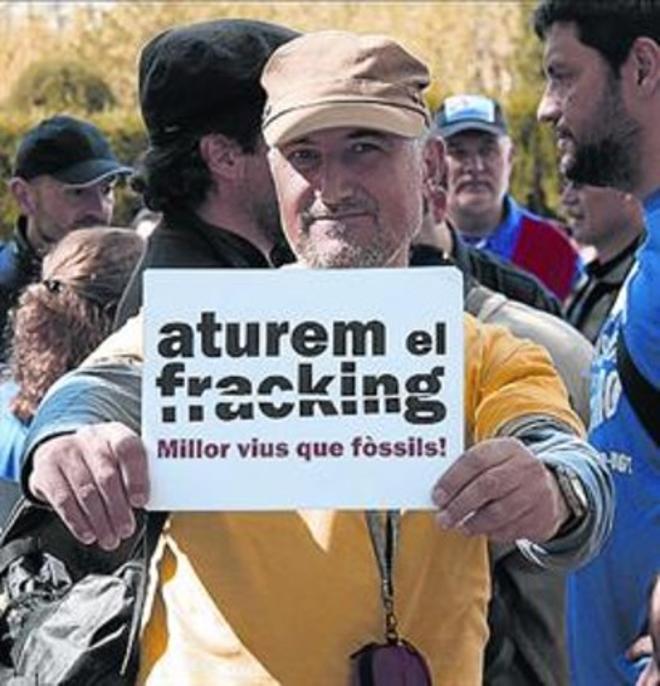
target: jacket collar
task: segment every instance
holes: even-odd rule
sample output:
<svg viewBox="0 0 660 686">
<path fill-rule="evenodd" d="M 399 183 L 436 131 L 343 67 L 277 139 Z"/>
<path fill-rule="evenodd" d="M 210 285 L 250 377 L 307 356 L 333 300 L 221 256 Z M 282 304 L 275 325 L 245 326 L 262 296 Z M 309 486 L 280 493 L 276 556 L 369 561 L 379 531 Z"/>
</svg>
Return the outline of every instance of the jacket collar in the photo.
<svg viewBox="0 0 660 686">
<path fill-rule="evenodd" d="M 16 246 L 16 252 L 19 262 L 23 269 L 37 276 L 40 274 L 42 260 L 27 239 L 27 217 L 21 214 L 16 223 L 13 235 L 13 240 Z"/>
<path fill-rule="evenodd" d="M 237 234 L 226 229 L 206 222 L 194 212 L 189 210 L 168 211 L 164 217 L 164 223 L 171 229 L 179 231 L 178 227 L 185 227 L 185 231 L 194 231 L 201 235 L 205 238 L 213 252 L 218 255 L 225 255 L 229 250 L 237 262 L 236 266 L 243 266 L 247 268 L 256 267 L 266 268 L 272 266 L 277 267 L 295 260 L 290 249 L 283 238 L 281 244 L 276 244 L 271 251 L 268 260 L 259 249 L 247 240 Z"/>
</svg>

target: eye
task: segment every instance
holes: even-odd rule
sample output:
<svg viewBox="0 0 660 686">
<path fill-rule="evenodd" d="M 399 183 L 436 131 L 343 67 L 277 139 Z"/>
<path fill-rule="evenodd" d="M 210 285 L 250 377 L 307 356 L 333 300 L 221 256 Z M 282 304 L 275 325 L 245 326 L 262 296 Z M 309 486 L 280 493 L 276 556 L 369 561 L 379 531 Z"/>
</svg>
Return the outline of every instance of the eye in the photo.
<svg viewBox="0 0 660 686">
<path fill-rule="evenodd" d="M 294 166 L 299 168 L 303 167 L 308 168 L 317 163 L 320 158 L 320 154 L 316 150 L 309 148 L 296 148 L 286 152 L 286 159 Z"/>
<path fill-rule="evenodd" d="M 568 80 L 570 76 L 570 72 L 566 69 L 555 65 L 549 65 L 546 71 L 546 78 L 551 82 L 555 83 L 560 84 Z"/>
<path fill-rule="evenodd" d="M 356 141 L 351 146 L 351 151 L 357 154 L 364 154 L 378 151 L 382 149 L 379 145 L 374 142 L 368 141 Z"/>
<path fill-rule="evenodd" d="M 484 158 L 488 159 L 493 158 L 497 155 L 498 147 L 494 144 L 490 144 L 480 149 L 479 154 Z"/>
<path fill-rule="evenodd" d="M 456 160 L 462 160 L 467 156 L 467 152 L 463 149 L 454 147 L 447 147 L 447 155 L 452 158 Z"/>
</svg>

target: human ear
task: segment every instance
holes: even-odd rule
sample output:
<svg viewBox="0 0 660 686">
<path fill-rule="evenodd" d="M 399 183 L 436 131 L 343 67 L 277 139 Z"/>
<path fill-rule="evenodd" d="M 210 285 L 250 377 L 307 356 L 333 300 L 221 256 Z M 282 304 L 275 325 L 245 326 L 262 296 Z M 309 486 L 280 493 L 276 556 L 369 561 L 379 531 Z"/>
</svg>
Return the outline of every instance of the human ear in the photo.
<svg viewBox="0 0 660 686">
<path fill-rule="evenodd" d="M 433 197 L 439 193 L 444 191 L 445 183 L 444 183 L 446 171 L 445 164 L 445 145 L 441 138 L 437 137 L 430 137 L 425 144 L 423 156 L 424 172 L 424 195 L 433 203 Z"/>
<path fill-rule="evenodd" d="M 21 213 L 28 216 L 33 215 L 36 211 L 36 203 L 34 195 L 34 190 L 29 182 L 19 177 L 13 177 L 8 184 L 10 192 L 19 206 Z"/>
<path fill-rule="evenodd" d="M 646 37 L 639 37 L 634 42 L 631 48 L 629 57 L 632 61 L 634 72 L 636 85 L 645 96 L 653 95 L 660 86 L 660 47 L 653 39 Z"/>
<path fill-rule="evenodd" d="M 245 156 L 238 144 L 221 134 L 213 133 L 205 135 L 200 139 L 199 148 L 201 156 L 212 174 L 224 179 L 235 179 L 243 175 L 245 164 Z"/>
<path fill-rule="evenodd" d="M 514 163 L 516 154 L 516 146 L 511 138 L 507 137 L 508 139 L 508 147 L 507 156 L 508 162 L 510 167 L 512 167 Z"/>
</svg>

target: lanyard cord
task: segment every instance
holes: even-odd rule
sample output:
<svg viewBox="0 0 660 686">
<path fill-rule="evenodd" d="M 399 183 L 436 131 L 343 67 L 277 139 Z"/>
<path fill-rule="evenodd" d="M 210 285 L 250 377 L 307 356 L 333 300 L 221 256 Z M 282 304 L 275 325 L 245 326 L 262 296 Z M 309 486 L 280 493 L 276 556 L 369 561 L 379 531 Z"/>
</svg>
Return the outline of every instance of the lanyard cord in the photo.
<svg viewBox="0 0 660 686">
<path fill-rule="evenodd" d="M 376 511 L 370 510 L 365 513 L 375 557 L 378 565 L 381 582 L 381 598 L 385 614 L 385 635 L 388 643 L 397 644 L 399 640 L 397 628 L 397 620 L 394 609 L 394 596 L 393 573 L 394 563 L 396 556 L 399 533 L 400 517 L 400 512 L 388 509 L 383 519 L 383 514 Z"/>
</svg>

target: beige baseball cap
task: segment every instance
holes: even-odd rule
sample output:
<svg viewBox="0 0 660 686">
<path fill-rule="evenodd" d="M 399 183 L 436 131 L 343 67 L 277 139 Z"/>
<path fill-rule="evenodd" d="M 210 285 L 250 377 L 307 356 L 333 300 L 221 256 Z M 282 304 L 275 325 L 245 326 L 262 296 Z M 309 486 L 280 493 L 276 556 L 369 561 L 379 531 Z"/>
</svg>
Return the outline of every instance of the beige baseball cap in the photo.
<svg viewBox="0 0 660 686">
<path fill-rule="evenodd" d="M 422 96 L 423 91 L 429 84 L 429 73 L 427 67 L 395 41 L 384 36 L 359 34 L 337 31 L 324 31 L 304 35 L 278 48 L 265 65 L 261 82 L 268 97 L 263 118 L 263 133 L 268 146 L 278 146 L 313 131 L 337 127 L 356 126 L 378 130 L 413 138 L 420 136 L 430 126 L 430 115 Z"/>
</svg>

